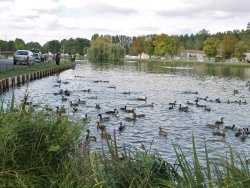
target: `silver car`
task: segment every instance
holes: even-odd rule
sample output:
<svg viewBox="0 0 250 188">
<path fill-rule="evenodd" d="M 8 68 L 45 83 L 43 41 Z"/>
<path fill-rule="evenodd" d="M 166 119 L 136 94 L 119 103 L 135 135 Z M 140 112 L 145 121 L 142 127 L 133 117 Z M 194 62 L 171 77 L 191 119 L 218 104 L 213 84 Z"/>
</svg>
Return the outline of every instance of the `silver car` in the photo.
<svg viewBox="0 0 250 188">
<path fill-rule="evenodd" d="M 34 64 L 35 60 L 35 56 L 34 55 L 31 51 L 27 50 L 18 50 L 14 53 L 13 60 L 14 65 L 19 64 L 23 65 L 24 64 L 29 65 Z"/>
</svg>

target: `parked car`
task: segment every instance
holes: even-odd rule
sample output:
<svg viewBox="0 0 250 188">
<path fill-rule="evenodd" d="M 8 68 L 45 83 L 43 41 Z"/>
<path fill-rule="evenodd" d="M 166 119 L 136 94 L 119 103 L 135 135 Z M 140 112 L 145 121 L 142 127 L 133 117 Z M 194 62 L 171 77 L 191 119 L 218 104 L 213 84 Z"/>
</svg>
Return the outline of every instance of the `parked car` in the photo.
<svg viewBox="0 0 250 188">
<path fill-rule="evenodd" d="M 35 61 L 35 62 L 40 63 L 41 63 L 41 57 L 39 53 L 34 53 Z"/>
<path fill-rule="evenodd" d="M 18 50 L 14 53 L 13 60 L 14 65 L 19 64 L 23 65 L 24 64 L 29 65 L 34 64 L 35 60 L 35 56 L 34 55 L 31 51 L 27 50 Z"/>
</svg>

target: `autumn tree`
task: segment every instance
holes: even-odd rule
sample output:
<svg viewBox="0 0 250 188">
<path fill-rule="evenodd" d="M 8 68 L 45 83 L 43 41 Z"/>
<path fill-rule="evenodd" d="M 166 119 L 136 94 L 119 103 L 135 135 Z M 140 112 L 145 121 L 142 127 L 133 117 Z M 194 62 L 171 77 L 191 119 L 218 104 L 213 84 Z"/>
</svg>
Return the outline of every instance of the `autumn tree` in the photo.
<svg viewBox="0 0 250 188">
<path fill-rule="evenodd" d="M 236 37 L 228 35 L 225 35 L 221 43 L 220 42 L 219 52 L 223 58 L 225 61 L 225 59 L 229 59 L 232 58 L 235 51 L 235 48 L 238 42 L 236 38 Z"/>
<path fill-rule="evenodd" d="M 204 41 L 204 45 L 203 50 L 205 54 L 209 59 L 209 62 L 211 57 L 215 57 L 216 56 L 218 52 L 218 48 L 220 43 L 220 40 L 213 37 L 209 38 L 208 38 Z"/>
<path fill-rule="evenodd" d="M 155 47 L 155 51 L 154 54 L 158 56 L 164 56 L 165 54 L 165 46 L 166 40 L 168 36 L 167 34 L 160 34 L 162 35 L 157 35 L 155 38 L 154 43 Z"/>
<path fill-rule="evenodd" d="M 237 45 L 236 44 L 235 53 L 235 58 L 236 56 L 239 60 L 243 61 L 241 60 L 245 60 L 245 54 L 247 50 L 246 46 L 244 41 L 239 41 Z"/>
<path fill-rule="evenodd" d="M 144 52 L 144 48 L 145 36 L 141 36 L 137 37 L 134 41 L 133 40 L 132 47 L 135 53 L 140 55 L 140 59 L 141 58 L 141 54 Z"/>
<path fill-rule="evenodd" d="M 178 36 L 174 35 L 167 37 L 165 41 L 165 52 L 168 53 L 168 54 L 171 58 L 172 59 L 174 55 L 177 55 L 181 48 L 181 43 Z"/>
</svg>

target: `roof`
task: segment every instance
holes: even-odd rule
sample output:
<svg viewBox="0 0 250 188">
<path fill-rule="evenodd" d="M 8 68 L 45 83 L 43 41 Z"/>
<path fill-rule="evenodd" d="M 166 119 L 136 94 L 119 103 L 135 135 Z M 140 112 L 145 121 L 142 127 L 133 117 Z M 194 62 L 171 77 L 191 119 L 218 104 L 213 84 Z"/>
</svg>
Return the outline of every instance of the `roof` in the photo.
<svg viewBox="0 0 250 188">
<path fill-rule="evenodd" d="M 183 53 L 194 53 L 199 54 L 203 54 L 205 53 L 201 50 L 182 50 Z"/>
</svg>

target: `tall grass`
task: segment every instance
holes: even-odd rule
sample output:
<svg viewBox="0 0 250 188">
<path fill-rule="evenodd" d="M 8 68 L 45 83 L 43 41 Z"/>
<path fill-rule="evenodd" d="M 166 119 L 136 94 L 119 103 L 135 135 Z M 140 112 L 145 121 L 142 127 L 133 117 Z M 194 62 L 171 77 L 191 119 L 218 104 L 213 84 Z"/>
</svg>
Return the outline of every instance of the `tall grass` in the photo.
<svg viewBox="0 0 250 188">
<path fill-rule="evenodd" d="M 144 149 L 129 148 L 125 146 L 120 147 L 117 145 L 116 130 L 110 138 L 103 139 L 103 146 L 101 150 L 96 150 L 91 147 L 91 143 L 87 141 L 82 133 L 84 128 L 83 124 L 72 123 L 67 116 L 60 116 L 55 113 L 48 114 L 43 110 L 37 111 L 32 107 L 26 107 L 24 101 L 19 106 L 15 107 L 13 104 L 6 110 L 0 114 L 0 187 L 84 187 L 82 188 L 95 187 L 143 188 L 148 187 L 202 187 L 250 187 L 250 174 L 248 165 L 245 156 L 234 147 L 225 142 L 213 140 L 204 140 L 204 158 L 198 154 L 194 134 L 192 137 L 192 142 L 193 146 L 190 152 L 192 153 L 192 160 L 188 159 L 181 147 L 172 142 L 176 155 L 176 160 L 173 165 L 164 160 L 156 150 L 150 147 L 148 150 Z M 223 144 L 227 151 L 226 154 L 219 151 L 211 146 L 215 142 Z M 209 151 L 213 150 L 215 156 L 212 158 Z M 25 95 L 23 101 L 29 96 Z"/>
</svg>

